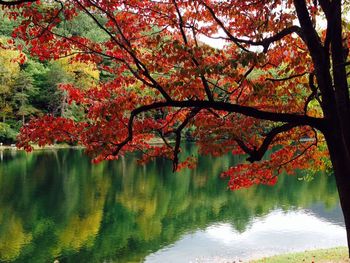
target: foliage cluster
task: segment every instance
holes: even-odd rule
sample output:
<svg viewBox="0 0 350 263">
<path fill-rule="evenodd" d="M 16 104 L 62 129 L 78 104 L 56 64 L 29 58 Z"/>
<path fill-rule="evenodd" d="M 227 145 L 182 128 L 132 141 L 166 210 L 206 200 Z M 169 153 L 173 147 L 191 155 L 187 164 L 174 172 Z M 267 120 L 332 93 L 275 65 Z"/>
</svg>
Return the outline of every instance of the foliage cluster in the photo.
<svg viewBox="0 0 350 263">
<path fill-rule="evenodd" d="M 75 104 L 68 104 L 69 99 L 66 92 L 62 89 L 62 85 L 72 84 L 83 89 L 96 85 L 100 78 L 100 73 L 93 63 L 86 63 L 72 62 L 68 56 L 55 61 L 44 61 L 32 56 L 21 41 L 13 42 L 13 32 L 18 25 L 19 21 L 12 21 L 6 18 L 3 12 L 0 12 L 0 77 L 0 142 L 7 144 L 15 143 L 20 127 L 32 118 L 48 114 L 52 116 L 57 116 L 71 118 L 75 120 L 80 120 L 84 118 L 84 113 L 83 109 Z M 83 33 L 90 36 L 94 39 L 98 39 L 92 26 L 86 23 L 84 17 L 82 16 L 72 21 L 70 29 L 74 33 Z"/>
</svg>

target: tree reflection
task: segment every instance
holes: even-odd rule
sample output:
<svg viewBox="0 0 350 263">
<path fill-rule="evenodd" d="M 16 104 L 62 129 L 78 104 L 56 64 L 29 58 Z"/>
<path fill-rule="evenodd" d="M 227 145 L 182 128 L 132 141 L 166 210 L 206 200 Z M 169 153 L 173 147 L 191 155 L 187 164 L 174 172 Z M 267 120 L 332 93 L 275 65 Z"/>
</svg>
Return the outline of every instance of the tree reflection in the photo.
<svg viewBox="0 0 350 263">
<path fill-rule="evenodd" d="M 78 150 L 62 150 L 38 152 L 28 155 L 19 151 L 15 156 L 5 153 L 0 168 L 0 260 L 19 262 L 47 262 L 57 258 L 65 262 L 99 262 L 108 260 L 119 262 L 140 261 L 148 254 L 174 242 L 187 232 L 205 228 L 214 222 L 223 221 L 231 223 L 237 231 L 245 231 L 254 218 L 268 214 L 272 210 L 278 208 L 289 210 L 298 207 L 305 207 L 321 202 L 330 209 L 337 205 L 338 199 L 334 181 L 332 177 L 319 173 L 312 182 L 302 182 L 293 177 L 282 176 L 275 187 L 261 186 L 234 192 L 226 191 L 226 182 L 218 178 L 219 173 L 243 157 L 226 155 L 222 158 L 200 157 L 198 168 L 192 171 L 187 170 L 177 174 L 171 173 L 171 164 L 160 159 L 145 166 L 136 166 L 135 155 L 113 162 L 91 165 L 88 159 Z M 187 148 L 187 154 L 191 154 L 191 148 Z M 299 177 L 306 175 L 300 172 Z"/>
</svg>

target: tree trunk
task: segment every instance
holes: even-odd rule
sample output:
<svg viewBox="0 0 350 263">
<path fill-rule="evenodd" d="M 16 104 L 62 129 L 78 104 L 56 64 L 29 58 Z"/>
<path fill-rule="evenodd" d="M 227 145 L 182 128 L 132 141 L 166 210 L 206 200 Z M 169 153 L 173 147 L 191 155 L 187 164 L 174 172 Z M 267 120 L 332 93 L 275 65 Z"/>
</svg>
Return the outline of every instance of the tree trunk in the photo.
<svg viewBox="0 0 350 263">
<path fill-rule="evenodd" d="M 326 138 L 331 160 L 332 162 L 339 197 L 345 223 L 347 235 L 347 239 L 349 256 L 350 257 L 350 201 L 350 156 L 349 151 L 346 146 L 341 135 L 341 132 L 334 131 L 330 134 L 326 135 Z"/>
</svg>

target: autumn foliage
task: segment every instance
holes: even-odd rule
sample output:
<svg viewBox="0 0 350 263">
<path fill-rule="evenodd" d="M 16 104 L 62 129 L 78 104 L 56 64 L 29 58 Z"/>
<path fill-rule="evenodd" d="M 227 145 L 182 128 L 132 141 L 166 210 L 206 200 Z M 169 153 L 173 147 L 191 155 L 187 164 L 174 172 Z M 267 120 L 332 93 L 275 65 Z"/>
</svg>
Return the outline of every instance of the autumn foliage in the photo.
<svg viewBox="0 0 350 263">
<path fill-rule="evenodd" d="M 161 155 L 174 161 L 174 170 L 195 165 L 193 156 L 181 157 L 180 141 L 186 137 L 195 140 L 201 153 L 217 156 L 231 152 L 235 154 L 247 154 L 247 162 L 230 168 L 221 175 L 230 177 L 229 186 L 232 190 L 257 184 L 274 184 L 279 174 L 285 171 L 291 175 L 295 169 L 325 169 L 328 155 L 322 133 L 324 126 L 324 103 L 310 50 L 308 36 L 300 17 L 306 12 L 310 21 L 318 31 L 321 42 L 327 43 L 327 30 L 322 28 L 324 17 L 324 7 L 316 1 L 279 0 L 273 1 L 238 1 L 180 0 L 167 1 L 73 0 L 42 3 L 25 3 L 15 9 L 7 9 L 7 15 L 13 19 L 21 18 L 21 24 L 13 33 L 13 37 L 23 40 L 32 54 L 43 60 L 57 59 L 69 56 L 72 62 L 82 62 L 92 64 L 110 77 L 98 85 L 82 89 L 73 85 L 61 85 L 68 95 L 69 103 L 75 103 L 84 109 L 86 119 L 79 121 L 52 116 L 34 119 L 22 128 L 17 147 L 31 151 L 33 142 L 42 146 L 59 142 L 83 145 L 96 162 L 115 159 L 129 151 L 143 152 L 142 163 Z M 82 12 L 105 36 L 105 40 L 99 42 L 82 35 L 68 34 L 63 30 Z M 348 31 L 344 31 L 344 47 L 349 44 Z M 152 143 L 155 139 L 162 140 L 162 145 Z"/>
</svg>

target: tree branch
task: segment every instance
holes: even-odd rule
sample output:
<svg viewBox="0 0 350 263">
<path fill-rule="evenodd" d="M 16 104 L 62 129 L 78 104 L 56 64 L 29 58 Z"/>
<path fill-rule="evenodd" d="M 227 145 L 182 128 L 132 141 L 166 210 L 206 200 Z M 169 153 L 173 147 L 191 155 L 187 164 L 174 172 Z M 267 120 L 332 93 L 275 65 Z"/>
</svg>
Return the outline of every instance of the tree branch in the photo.
<svg viewBox="0 0 350 263">
<path fill-rule="evenodd" d="M 6 1 L 0 0 L 0 5 L 9 6 L 14 6 L 19 5 L 25 3 L 32 3 L 36 1 L 37 0 L 22 0 L 10 1 Z"/>
<path fill-rule="evenodd" d="M 302 73 L 293 75 L 283 78 L 277 78 L 279 79 L 271 78 L 266 78 L 264 79 L 270 81 L 275 82 L 284 81 L 299 77 L 303 76 L 309 72 L 304 72 Z"/>
<path fill-rule="evenodd" d="M 231 94 L 241 88 L 239 93 L 236 99 L 237 104 L 242 94 L 244 89 L 240 87 L 242 87 L 242 86 L 244 82 L 248 77 L 249 75 L 254 69 L 256 65 L 257 64 L 253 64 L 245 73 L 239 81 L 238 83 L 238 87 L 233 91 L 232 90 Z"/>
<path fill-rule="evenodd" d="M 93 14 L 82 4 L 78 1 L 76 1 L 80 7 L 84 10 L 85 13 L 92 18 L 99 28 L 105 32 L 119 47 L 127 52 L 131 57 L 133 59 L 135 64 L 146 78 L 152 83 L 153 87 L 154 88 L 158 90 L 165 99 L 169 101 L 171 98 L 169 95 L 157 81 L 152 77 L 144 63 L 142 63 L 132 50 L 131 45 L 129 41 L 125 36 L 122 31 L 117 22 L 111 14 L 105 10 L 100 7 L 100 6 L 89 0 L 88 0 L 94 7 L 98 9 L 102 12 L 106 14 L 115 24 L 118 30 L 118 31 L 126 43 L 129 47 L 130 48 L 128 48 L 119 41 L 118 40 L 107 28 L 101 24 Z"/>
<path fill-rule="evenodd" d="M 300 27 L 298 26 L 292 26 L 284 29 L 276 34 L 272 36 L 259 41 L 256 41 L 241 39 L 234 36 L 231 33 L 226 27 L 222 21 L 217 17 L 213 9 L 205 3 L 206 2 L 201 1 L 202 3 L 207 9 L 213 18 L 224 32 L 225 32 L 229 39 L 230 40 L 234 42 L 237 46 L 244 50 L 248 52 L 251 52 L 240 44 L 242 44 L 242 43 L 250 45 L 259 46 L 263 46 L 263 52 L 265 53 L 267 52 L 270 45 L 275 42 L 280 40 L 286 36 L 291 34 L 294 33 L 298 34 L 303 40 L 304 38 L 303 33 Z"/>
<path fill-rule="evenodd" d="M 296 160 L 306 153 L 308 150 L 315 146 L 316 148 L 318 143 L 317 134 L 315 130 L 314 129 L 315 135 L 315 141 L 311 144 L 306 147 L 298 154 L 289 160 L 283 163 L 279 164 L 278 169 L 278 173 L 280 173 L 281 168 L 286 165 Z"/>
<path fill-rule="evenodd" d="M 177 14 L 179 18 L 179 26 L 182 37 L 185 45 L 188 46 L 188 40 L 186 34 L 184 30 L 184 22 L 179 8 L 177 4 L 176 0 L 173 0 L 173 3 L 175 7 Z M 209 100 L 211 101 L 213 100 L 213 96 L 210 90 L 210 88 L 208 84 L 208 82 L 203 73 L 200 73 L 200 78 L 202 82 L 205 92 Z M 197 68 L 199 68 L 200 64 L 196 58 L 194 56 L 192 52 L 189 52 L 191 57 L 191 59 Z"/>
<path fill-rule="evenodd" d="M 177 169 L 179 160 L 178 159 L 178 155 L 180 151 L 181 135 L 182 130 L 185 128 L 190 121 L 192 119 L 199 113 L 201 109 L 197 108 L 193 108 L 186 118 L 181 124 L 175 131 L 175 135 L 176 135 L 174 151 L 173 166 L 173 171 L 174 173 Z"/>
<path fill-rule="evenodd" d="M 322 104 L 322 103 L 318 95 L 319 95 L 318 92 L 316 85 L 315 87 L 314 78 L 314 73 L 310 73 L 309 76 L 309 86 L 312 92 L 308 97 L 305 103 L 304 108 L 304 112 L 306 116 L 307 112 L 308 104 L 315 98 L 321 106 Z"/>
<path fill-rule="evenodd" d="M 266 136 L 263 142 L 259 148 L 250 149 L 243 141 L 239 139 L 235 139 L 238 144 L 242 150 L 248 154 L 249 154 L 249 156 L 246 160 L 252 163 L 256 161 L 260 161 L 277 135 L 284 132 L 288 131 L 298 126 L 299 125 L 290 124 L 288 123 L 281 126 L 272 129 Z"/>
<path fill-rule="evenodd" d="M 232 113 L 238 113 L 247 116 L 259 119 L 272 121 L 277 122 L 282 122 L 287 123 L 294 126 L 300 126 L 307 125 L 322 131 L 326 126 L 325 120 L 323 119 L 311 117 L 305 115 L 301 115 L 289 113 L 279 113 L 264 111 L 259 110 L 251 107 L 228 103 L 224 102 L 212 101 L 189 101 L 177 101 L 155 102 L 151 104 L 138 107 L 131 112 L 130 117 L 128 124 L 128 135 L 125 140 L 118 144 L 116 149 L 113 153 L 113 155 L 117 155 L 124 146 L 133 139 L 133 124 L 134 120 L 138 114 L 155 109 L 167 107 L 182 108 L 197 108 L 198 110 L 205 109 L 211 109 L 229 112 Z M 287 127 L 283 125 L 281 129 L 285 129 Z M 275 132 L 279 130 L 277 129 Z"/>
<path fill-rule="evenodd" d="M 332 78 L 330 72 L 330 67 L 331 63 L 328 55 L 323 46 L 320 38 L 311 20 L 309 12 L 305 0 L 293 0 L 299 22 L 303 31 L 305 38 L 304 42 L 305 42 L 311 56 L 312 60 L 315 70 L 315 75 L 317 78 L 317 83 L 322 95 L 322 107 L 325 117 L 328 118 L 336 113 L 336 102 L 334 93 L 333 88 Z"/>
</svg>

